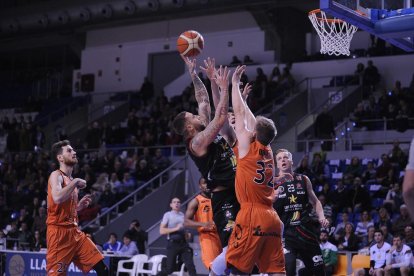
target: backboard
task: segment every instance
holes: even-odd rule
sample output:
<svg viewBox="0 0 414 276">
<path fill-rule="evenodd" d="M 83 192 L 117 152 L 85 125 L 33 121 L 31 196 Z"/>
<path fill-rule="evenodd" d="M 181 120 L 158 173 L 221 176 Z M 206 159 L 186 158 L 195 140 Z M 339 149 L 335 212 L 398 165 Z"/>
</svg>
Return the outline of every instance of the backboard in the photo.
<svg viewBox="0 0 414 276">
<path fill-rule="evenodd" d="M 414 51 L 414 9 L 412 5 L 412 0 L 320 0 L 320 9 L 330 15 L 343 20 L 388 42 L 393 45 L 398 47 L 408 52 Z"/>
</svg>

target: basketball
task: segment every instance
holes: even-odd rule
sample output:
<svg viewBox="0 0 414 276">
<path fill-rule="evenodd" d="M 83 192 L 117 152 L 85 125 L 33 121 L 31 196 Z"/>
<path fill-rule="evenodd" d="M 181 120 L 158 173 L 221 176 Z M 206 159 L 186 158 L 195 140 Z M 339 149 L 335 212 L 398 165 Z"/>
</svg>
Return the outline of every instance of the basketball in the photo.
<svg viewBox="0 0 414 276">
<path fill-rule="evenodd" d="M 201 34 L 196 31 L 192 30 L 190 30 L 182 33 L 177 40 L 177 49 L 180 54 L 186 57 L 191 57 L 196 56 L 201 53 L 202 50 L 204 46 L 204 40 Z"/>
</svg>

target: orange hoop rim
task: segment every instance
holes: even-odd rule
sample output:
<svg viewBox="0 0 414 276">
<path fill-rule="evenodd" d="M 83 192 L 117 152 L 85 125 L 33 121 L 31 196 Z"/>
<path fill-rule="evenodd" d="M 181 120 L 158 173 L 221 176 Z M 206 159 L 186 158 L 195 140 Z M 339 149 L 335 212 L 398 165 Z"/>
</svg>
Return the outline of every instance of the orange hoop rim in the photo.
<svg viewBox="0 0 414 276">
<path fill-rule="evenodd" d="M 327 19 L 322 18 L 316 14 L 323 12 L 321 9 L 315 9 L 310 11 L 309 11 L 308 15 L 312 15 L 314 14 L 319 21 L 324 21 L 330 23 L 343 23 L 344 21 L 340 19 L 333 19 L 325 18 Z"/>
<path fill-rule="evenodd" d="M 315 14 L 317 20 L 318 19 L 320 21 L 324 21 L 330 23 L 342 23 L 347 21 L 345 21 L 337 18 L 333 19 L 329 19 L 329 18 L 324 19 L 317 15 L 318 13 L 325 12 L 320 9 L 315 9 L 308 12 L 308 15 L 312 15 Z M 354 10 L 354 11 L 362 16 L 366 16 L 366 14 L 365 13 L 358 10 Z"/>
</svg>

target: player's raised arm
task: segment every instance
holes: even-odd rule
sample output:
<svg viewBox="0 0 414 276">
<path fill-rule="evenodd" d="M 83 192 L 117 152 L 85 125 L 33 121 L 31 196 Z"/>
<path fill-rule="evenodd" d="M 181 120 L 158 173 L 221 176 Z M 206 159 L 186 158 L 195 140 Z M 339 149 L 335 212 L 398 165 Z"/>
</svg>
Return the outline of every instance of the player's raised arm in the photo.
<svg viewBox="0 0 414 276">
<path fill-rule="evenodd" d="M 211 110 L 209 98 L 207 90 L 204 84 L 198 76 L 196 70 L 196 59 L 191 60 L 187 57 L 182 57 L 186 64 L 188 68 L 194 87 L 195 93 L 195 97 L 198 104 L 198 113 L 202 122 L 207 126 L 211 119 Z"/>
<path fill-rule="evenodd" d="M 200 70 L 201 68 L 205 73 L 209 79 L 211 83 L 212 96 L 214 105 L 214 108 L 217 109 L 217 106 L 219 102 L 220 96 L 219 87 L 215 81 L 214 79 L 215 75 L 215 59 L 213 58 L 208 57 L 204 62 L 205 67 L 200 66 Z M 224 137 L 229 144 L 229 145 L 233 146 L 236 140 L 236 135 L 233 129 L 230 124 L 226 121 L 223 126 L 219 133 Z"/>
<path fill-rule="evenodd" d="M 220 88 L 220 99 L 216 109 L 215 115 L 213 119 L 207 126 L 204 130 L 198 133 L 191 141 L 191 149 L 196 153 L 200 155 L 205 153 L 209 144 L 213 142 L 219 132 L 227 120 L 228 113 L 229 99 L 228 89 L 229 75 L 230 72 L 227 67 L 223 68 L 220 65 L 220 69 L 217 70 L 215 74 L 215 80 Z"/>
<path fill-rule="evenodd" d="M 57 204 L 61 204 L 67 200 L 72 196 L 72 192 L 77 188 L 84 188 L 86 185 L 86 181 L 82 179 L 78 178 L 73 179 L 69 184 L 64 187 L 62 187 L 63 179 L 62 175 L 57 171 L 56 171 L 51 174 L 50 178 L 50 182 L 52 194 L 53 201 Z"/>
<path fill-rule="evenodd" d="M 246 126 L 249 131 L 253 131 L 255 127 L 256 123 L 256 119 L 254 115 L 248 106 L 247 102 L 247 98 L 249 97 L 251 90 L 252 92 L 252 87 L 250 83 L 246 83 L 243 89 L 242 96 L 243 101 L 244 101 L 246 113 L 245 112 L 247 126 Z"/>
<path fill-rule="evenodd" d="M 246 107 L 241 95 L 239 86 L 241 76 L 245 70 L 246 66 L 238 66 L 237 67 L 232 77 L 232 101 L 233 109 L 235 116 L 235 128 L 236 134 L 238 141 L 238 146 L 239 158 L 244 157 L 247 153 L 249 149 L 252 133 L 247 130 L 246 113 Z"/>
<path fill-rule="evenodd" d="M 329 222 L 325 217 L 322 205 L 318 198 L 316 196 L 313 190 L 312 184 L 308 177 L 304 175 L 303 176 L 305 179 L 306 183 L 306 187 L 308 194 L 309 202 L 313 207 L 318 217 L 318 221 L 320 222 L 321 226 L 325 228 L 329 226 Z"/>
</svg>

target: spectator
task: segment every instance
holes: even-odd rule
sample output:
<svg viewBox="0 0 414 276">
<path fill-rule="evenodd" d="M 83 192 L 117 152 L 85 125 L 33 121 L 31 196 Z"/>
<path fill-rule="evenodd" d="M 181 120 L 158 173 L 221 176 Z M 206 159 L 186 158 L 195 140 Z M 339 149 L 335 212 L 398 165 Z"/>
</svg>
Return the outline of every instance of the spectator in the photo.
<svg viewBox="0 0 414 276">
<path fill-rule="evenodd" d="M 238 58 L 237 56 L 233 56 L 230 65 L 235 66 L 240 65 L 241 63 L 241 62 Z"/>
<path fill-rule="evenodd" d="M 320 185 L 324 183 L 326 179 L 330 176 L 329 168 L 324 162 L 320 153 L 314 153 L 312 162 L 311 167 L 312 173 L 314 174 L 316 183 L 312 183 L 315 185 Z"/>
<path fill-rule="evenodd" d="M 36 230 L 35 232 L 34 230 L 34 235 L 32 240 L 31 241 L 30 246 L 30 250 L 33 251 L 39 251 L 43 248 L 46 248 L 46 244 L 45 240 L 42 236 L 38 230 Z"/>
<path fill-rule="evenodd" d="M 403 200 L 401 188 L 399 183 L 393 183 L 395 184 L 391 184 L 391 186 L 387 193 L 383 204 L 387 209 L 390 213 L 398 211 L 400 210 L 396 208 L 400 206 L 403 204 Z"/>
<path fill-rule="evenodd" d="M 120 251 L 121 247 L 122 247 L 122 243 L 121 242 L 117 240 L 117 236 L 116 233 L 110 233 L 108 241 L 105 244 L 104 242 L 103 249 L 104 251 L 108 251 L 116 253 L 116 252 Z"/>
<path fill-rule="evenodd" d="M 375 228 L 374 226 L 369 226 L 367 232 L 367 236 L 364 236 L 361 243 L 360 248 L 364 249 L 365 248 L 369 250 L 370 247 L 376 243 L 374 238 Z"/>
<path fill-rule="evenodd" d="M 337 224 L 335 229 L 334 236 L 335 240 L 338 240 L 345 235 L 345 230 L 346 224 L 350 223 L 352 224 L 349 220 L 349 215 L 347 212 L 343 212 L 341 215 L 342 222 L 341 222 Z M 353 228 L 353 225 L 352 226 Z"/>
<path fill-rule="evenodd" d="M 409 225 L 404 228 L 404 240 L 407 245 L 414 250 L 414 231 L 411 225 Z"/>
<path fill-rule="evenodd" d="M 18 233 L 18 237 L 19 245 L 20 249 L 24 250 L 28 250 L 33 241 L 33 236 L 31 232 L 28 227 L 27 223 L 26 222 L 22 222 L 21 225 L 21 227 Z"/>
<path fill-rule="evenodd" d="M 126 190 L 128 192 L 133 192 L 136 188 L 136 181 L 131 177 L 130 173 L 126 172 L 125 171 L 124 176 L 122 181 L 122 185 Z"/>
<path fill-rule="evenodd" d="M 321 141 L 321 149 L 324 151 L 331 151 L 332 149 L 332 141 L 335 137 L 335 128 L 333 118 L 331 114 L 329 114 L 329 109 L 325 106 L 323 110 L 317 117 L 314 124 L 315 128 L 315 137 L 318 139 L 324 140 L 325 141 Z"/>
<path fill-rule="evenodd" d="M 393 145 L 393 147 L 389 153 L 388 156 L 392 166 L 398 170 L 405 168 L 405 167 L 407 163 L 407 157 L 403 150 L 400 148 L 400 144 L 398 140 L 394 140 Z"/>
<path fill-rule="evenodd" d="M 386 265 L 384 269 L 386 276 L 391 275 L 397 275 L 399 274 L 404 275 L 408 275 L 411 269 L 411 259 L 413 258 L 413 254 L 411 248 L 405 244 L 403 242 L 401 235 L 398 235 L 393 237 L 393 245 L 387 254 Z"/>
<path fill-rule="evenodd" d="M 140 254 L 146 254 L 146 249 L 145 251 L 146 244 L 148 241 L 148 233 L 140 228 L 140 222 L 136 219 L 130 223 L 129 231 L 128 229 L 127 231 L 132 240 L 136 243 L 139 253 Z"/>
<path fill-rule="evenodd" d="M 247 64 L 252 64 L 254 62 L 250 57 L 249 55 L 245 55 L 243 61 L 244 64 L 249 65 Z"/>
<path fill-rule="evenodd" d="M 367 236 L 367 231 L 370 226 L 374 227 L 372 226 L 374 226 L 373 220 L 372 222 L 370 215 L 368 211 L 363 211 L 361 217 L 361 221 L 357 223 L 357 228 L 356 226 L 355 234 L 361 238 L 362 238 L 365 236 Z"/>
<path fill-rule="evenodd" d="M 377 167 L 376 171 L 376 175 L 378 183 L 380 183 L 384 186 L 389 187 L 390 182 L 394 179 L 393 178 L 394 171 L 387 154 L 382 154 L 381 158 L 382 164 Z"/>
<path fill-rule="evenodd" d="M 322 230 L 320 234 L 320 245 L 324 262 L 325 264 L 325 270 L 326 276 L 330 276 L 334 273 L 336 265 L 337 265 L 337 256 L 338 248 L 334 245 L 328 241 L 329 234 L 326 230 Z"/>
<path fill-rule="evenodd" d="M 358 239 L 356 235 L 354 233 L 354 229 L 352 223 L 347 223 L 345 227 L 345 234 L 339 239 L 338 244 L 338 250 L 354 251 L 358 250 Z"/>
<path fill-rule="evenodd" d="M 333 212 L 336 213 L 345 212 L 350 211 L 347 209 L 351 209 L 349 207 L 348 193 L 349 193 L 344 184 L 342 180 L 338 180 L 337 182 L 336 189 L 330 192 L 329 197 L 332 203 Z"/>
<path fill-rule="evenodd" d="M 32 232 L 37 231 L 40 233 L 41 237 L 45 237 L 46 235 L 46 217 L 47 219 L 46 209 L 43 207 L 39 207 L 38 211 L 39 213 L 38 215 L 34 217 L 34 220 L 32 228 Z"/>
<path fill-rule="evenodd" d="M 368 161 L 370 162 L 367 162 L 367 166 L 365 170 L 362 173 L 362 179 L 363 183 L 370 184 L 375 183 L 376 181 L 376 171 L 374 167 L 374 165 L 372 161 Z"/>
<path fill-rule="evenodd" d="M 139 92 L 141 97 L 142 98 L 144 102 L 146 102 L 154 96 L 154 86 L 152 82 L 150 81 L 148 77 L 145 77 Z"/>
<path fill-rule="evenodd" d="M 362 167 L 360 163 L 360 159 L 358 157 L 354 156 L 351 160 L 351 164 L 347 166 L 344 173 L 345 175 L 345 177 L 355 178 L 356 177 L 361 177 L 362 173 Z"/>
<path fill-rule="evenodd" d="M 321 194 L 318 198 L 322 205 L 324 214 L 327 219 L 332 219 L 333 215 L 332 207 L 331 205 L 326 203 L 326 199 L 325 195 Z M 315 211 L 315 215 L 316 217 L 316 213 Z"/>
<path fill-rule="evenodd" d="M 353 181 L 353 187 L 349 190 L 348 197 L 349 201 L 348 205 L 352 208 L 354 212 L 359 212 L 362 210 L 370 210 L 371 208 L 371 200 L 370 196 L 368 192 L 362 185 L 361 179 L 359 177 L 355 177 Z"/>
<path fill-rule="evenodd" d="M 148 163 L 145 159 L 141 159 L 143 160 L 140 160 L 136 169 L 136 177 L 139 186 L 151 179 L 154 176 L 152 168 L 149 165 L 148 167 Z"/>
<path fill-rule="evenodd" d="M 166 169 L 170 164 L 170 160 L 162 154 L 162 153 L 161 149 L 157 148 L 155 152 L 155 156 L 152 159 L 151 163 L 153 164 L 153 168 L 155 172 L 155 173 L 159 173 Z"/>
<path fill-rule="evenodd" d="M 116 197 L 114 193 L 113 193 L 111 189 L 111 185 L 108 183 L 107 183 L 101 195 L 100 195 L 98 203 L 101 207 L 101 211 L 102 213 L 104 212 L 113 205 L 116 201 Z"/>
<path fill-rule="evenodd" d="M 388 232 L 390 232 L 392 228 L 392 225 L 390 217 L 388 212 L 386 208 L 385 207 L 381 207 L 378 212 L 379 216 L 379 219 L 377 223 L 375 223 L 375 227 L 378 228 L 382 227 L 380 226 L 384 226 L 387 228 Z"/>
<path fill-rule="evenodd" d="M 388 226 L 382 225 L 378 228 L 382 231 L 384 239 L 384 241 L 390 244 L 392 244 L 393 240 L 393 236 L 389 231 L 387 227 Z"/>
<path fill-rule="evenodd" d="M 363 78 L 363 82 L 364 86 L 368 87 L 371 91 L 375 91 L 376 89 L 376 85 L 379 83 L 380 79 L 381 78 L 379 72 L 378 74 L 378 69 L 374 66 L 372 60 L 369 60 L 366 68 L 364 71 Z"/>
<path fill-rule="evenodd" d="M 408 226 L 412 224 L 413 222 L 409 215 L 407 206 L 404 204 L 400 206 L 400 214 L 397 218 L 393 223 L 392 229 L 393 233 L 398 234 L 402 234 L 406 226 Z"/>
<path fill-rule="evenodd" d="M 307 176 L 308 176 L 312 183 L 315 179 L 315 178 L 311 169 L 309 165 L 309 157 L 310 156 L 306 155 L 301 159 L 299 166 L 295 169 L 295 173 L 303 174 Z"/>
<path fill-rule="evenodd" d="M 123 236 L 123 242 L 122 246 L 119 251 L 116 252 L 117 255 L 128 256 L 132 257 L 133 256 L 137 254 L 138 254 L 138 250 L 134 241 L 133 241 L 128 233 L 125 233 Z"/>
</svg>

